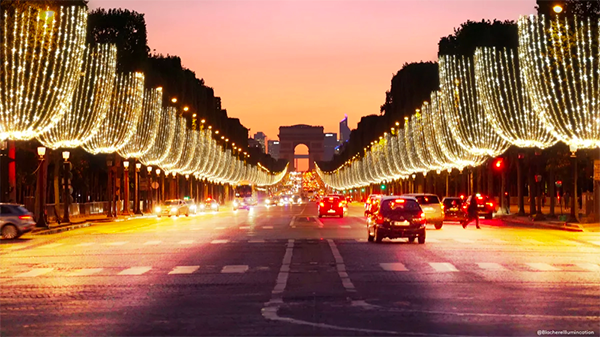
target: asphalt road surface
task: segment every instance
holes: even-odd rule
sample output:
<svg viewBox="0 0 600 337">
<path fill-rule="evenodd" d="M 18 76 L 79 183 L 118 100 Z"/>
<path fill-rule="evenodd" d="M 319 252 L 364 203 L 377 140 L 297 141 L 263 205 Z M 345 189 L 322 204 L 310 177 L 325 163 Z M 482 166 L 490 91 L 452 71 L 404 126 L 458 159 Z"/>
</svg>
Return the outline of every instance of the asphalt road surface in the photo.
<svg viewBox="0 0 600 337">
<path fill-rule="evenodd" d="M 0 336 L 205 336 L 284 335 L 303 336 L 378 335 L 535 336 L 556 331 L 578 331 L 580 335 L 599 335 L 600 329 L 600 233 L 577 233 L 555 230 L 512 227 L 498 220 L 482 220 L 482 230 L 447 223 L 440 231 L 428 226 L 426 244 L 407 243 L 406 239 L 386 240 L 380 244 L 366 242 L 367 234 L 361 204 L 352 204 L 348 217 L 318 219 L 315 204 L 300 205 L 202 214 L 185 218 L 145 218 L 98 225 L 52 235 L 25 236 L 18 240 L 1 242 L 0 248 Z"/>
</svg>

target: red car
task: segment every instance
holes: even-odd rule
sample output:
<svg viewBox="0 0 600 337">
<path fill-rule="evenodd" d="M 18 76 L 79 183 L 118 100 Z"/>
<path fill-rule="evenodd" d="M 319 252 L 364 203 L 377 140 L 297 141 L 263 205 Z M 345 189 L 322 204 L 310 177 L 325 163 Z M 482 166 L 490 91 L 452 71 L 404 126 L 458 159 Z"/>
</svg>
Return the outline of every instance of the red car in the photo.
<svg viewBox="0 0 600 337">
<path fill-rule="evenodd" d="M 318 205 L 318 217 L 320 218 L 326 215 L 336 215 L 342 218 L 347 211 L 347 204 L 345 199 L 343 196 L 335 195 L 329 195 L 331 196 L 326 196 L 322 198 Z"/>
<path fill-rule="evenodd" d="M 485 219 L 492 219 L 494 214 L 497 210 L 497 203 L 493 199 L 486 195 L 480 194 L 479 193 L 475 195 L 475 202 L 477 203 L 478 215 L 480 216 L 484 215 Z M 471 196 L 469 196 L 462 206 L 465 212 L 467 211 L 469 206 L 473 201 Z"/>
</svg>

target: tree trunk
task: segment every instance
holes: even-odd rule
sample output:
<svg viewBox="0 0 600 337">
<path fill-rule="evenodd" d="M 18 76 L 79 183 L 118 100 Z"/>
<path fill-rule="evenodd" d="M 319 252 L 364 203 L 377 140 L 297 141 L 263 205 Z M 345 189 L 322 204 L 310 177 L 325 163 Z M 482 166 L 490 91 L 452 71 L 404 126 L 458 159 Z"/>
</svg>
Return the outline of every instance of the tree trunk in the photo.
<svg viewBox="0 0 600 337">
<path fill-rule="evenodd" d="M 532 162 L 534 158 L 532 154 L 530 154 L 528 160 L 529 168 L 528 173 L 529 203 L 530 207 L 529 210 L 529 214 L 532 215 L 536 213 L 536 199 L 535 201 L 536 193 L 536 188 L 535 175 L 534 166 Z"/>
<path fill-rule="evenodd" d="M 554 165 L 550 165 L 548 172 L 548 190 L 550 205 L 549 215 L 552 217 L 555 217 L 555 201 L 556 197 L 555 184 L 555 170 Z"/>
</svg>

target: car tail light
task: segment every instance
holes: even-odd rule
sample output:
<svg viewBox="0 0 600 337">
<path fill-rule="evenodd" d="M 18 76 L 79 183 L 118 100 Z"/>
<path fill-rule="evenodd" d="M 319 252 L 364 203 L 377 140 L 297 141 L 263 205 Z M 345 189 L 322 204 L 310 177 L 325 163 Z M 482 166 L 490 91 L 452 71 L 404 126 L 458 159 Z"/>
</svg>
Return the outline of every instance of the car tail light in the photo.
<svg viewBox="0 0 600 337">
<path fill-rule="evenodd" d="M 488 202 L 487 205 L 490 205 L 488 206 L 492 207 L 494 206 L 493 202 Z"/>
<path fill-rule="evenodd" d="M 378 214 L 376 218 L 376 224 L 382 224 L 384 223 L 384 219 L 382 215 L 380 214 Z"/>
<path fill-rule="evenodd" d="M 344 205 L 343 201 L 342 203 L 341 201 L 338 205 L 339 207 L 343 207 Z"/>
<path fill-rule="evenodd" d="M 31 220 L 34 218 L 30 215 L 22 215 L 18 217 L 20 218 L 18 219 L 23 220 Z"/>
<path fill-rule="evenodd" d="M 442 211 L 446 208 L 444 207 L 446 206 L 442 205 L 441 206 Z"/>
<path fill-rule="evenodd" d="M 324 207 L 324 203 L 322 202 L 320 202 L 320 206 L 323 207 Z"/>
<path fill-rule="evenodd" d="M 421 223 L 425 223 L 426 221 L 425 213 L 423 212 L 422 211 L 419 215 L 413 218 L 413 221 L 416 221 Z"/>
</svg>

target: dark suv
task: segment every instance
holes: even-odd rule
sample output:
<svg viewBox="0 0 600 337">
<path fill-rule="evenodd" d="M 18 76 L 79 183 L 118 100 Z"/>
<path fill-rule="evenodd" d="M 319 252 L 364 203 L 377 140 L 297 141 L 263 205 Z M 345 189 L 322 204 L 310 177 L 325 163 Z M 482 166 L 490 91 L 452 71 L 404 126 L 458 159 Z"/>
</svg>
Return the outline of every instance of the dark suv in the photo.
<svg viewBox="0 0 600 337">
<path fill-rule="evenodd" d="M 477 203 L 478 215 L 483 216 L 487 219 L 492 219 L 494 214 L 497 209 L 497 205 L 495 201 L 491 198 L 489 196 L 477 193 L 475 196 L 475 202 Z M 473 196 L 469 196 L 466 201 L 463 205 L 463 209 L 466 211 L 468 210 L 468 206 L 473 202 L 472 197 Z"/>
<path fill-rule="evenodd" d="M 418 237 L 418 244 L 424 244 L 426 236 L 426 221 L 425 214 L 416 199 L 411 197 L 385 196 L 381 198 L 380 202 L 372 211 L 367 218 L 368 242 L 380 242 L 385 238 L 394 238 L 407 237 L 409 242 L 413 242 Z"/>
<path fill-rule="evenodd" d="M 442 201 L 442 206 L 444 214 L 444 221 L 456 221 L 462 224 L 468 220 L 468 216 L 465 209 L 463 209 L 463 200 L 459 197 L 445 197 Z"/>
</svg>

